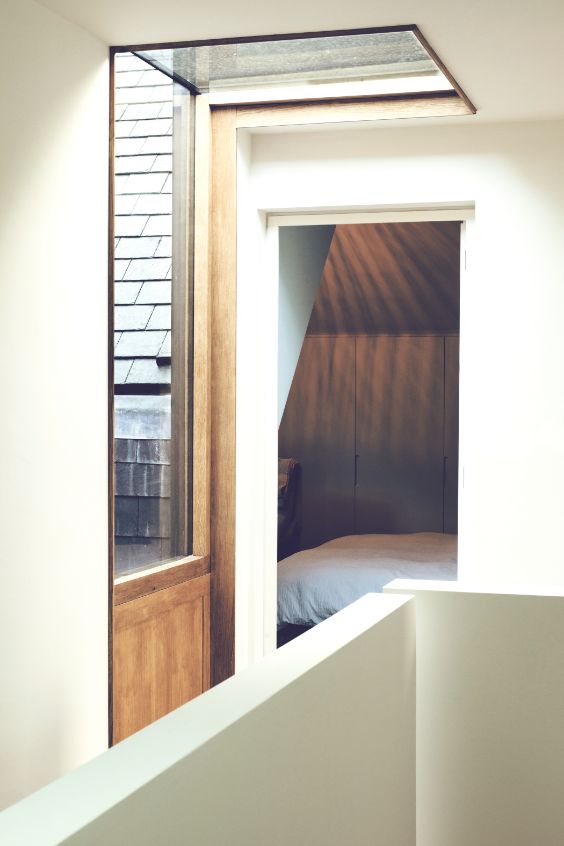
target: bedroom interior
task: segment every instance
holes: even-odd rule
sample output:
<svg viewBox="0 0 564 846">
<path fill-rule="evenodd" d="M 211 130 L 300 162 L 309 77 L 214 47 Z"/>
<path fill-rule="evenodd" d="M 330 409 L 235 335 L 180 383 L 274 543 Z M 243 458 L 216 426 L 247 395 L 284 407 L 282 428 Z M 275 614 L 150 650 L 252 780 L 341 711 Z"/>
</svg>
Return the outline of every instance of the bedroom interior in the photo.
<svg viewBox="0 0 564 846">
<path fill-rule="evenodd" d="M 298 319 L 310 316 L 286 400 L 284 378 L 280 386 L 281 419 L 279 428 L 278 645 L 282 645 L 368 591 L 379 591 L 394 578 L 427 578 L 456 579 L 458 479 L 458 405 L 460 305 L 460 222 L 433 222 L 342 224 L 332 227 L 285 228 L 280 234 L 280 356 L 290 354 L 286 334 L 297 334 Z M 297 289 L 297 251 L 313 253 L 321 270 L 319 280 L 309 281 L 309 298 Z M 309 273 L 315 273 L 316 261 L 309 257 Z"/>
</svg>

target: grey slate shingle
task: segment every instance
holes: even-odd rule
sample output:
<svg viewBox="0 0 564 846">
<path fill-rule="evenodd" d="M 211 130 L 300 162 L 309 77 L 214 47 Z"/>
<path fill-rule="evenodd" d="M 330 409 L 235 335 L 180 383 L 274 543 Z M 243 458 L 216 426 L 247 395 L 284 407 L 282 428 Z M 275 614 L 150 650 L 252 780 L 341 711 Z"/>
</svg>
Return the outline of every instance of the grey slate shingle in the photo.
<svg viewBox="0 0 564 846">
<path fill-rule="evenodd" d="M 116 194 L 128 194 L 159 193 L 166 190 L 166 182 L 169 177 L 164 173 L 144 173 L 142 174 L 132 174 L 125 176 L 116 176 L 115 181 L 115 188 Z"/>
<path fill-rule="evenodd" d="M 125 274 L 124 279 L 129 280 L 162 280 L 166 279 L 170 272 L 171 262 L 169 258 L 151 258 L 149 259 L 134 259 L 130 261 Z"/>
<path fill-rule="evenodd" d="M 151 167 L 151 172 L 160 172 L 164 171 L 168 172 L 172 172 L 172 155 L 166 154 L 157 155 Z"/>
<path fill-rule="evenodd" d="M 147 215 L 133 215 L 129 214 L 116 216 L 114 220 L 114 234 L 119 237 L 136 236 L 140 236 L 144 229 L 149 219 Z M 152 233 L 156 235 L 161 233 Z"/>
<path fill-rule="evenodd" d="M 172 237 L 162 237 L 158 246 L 154 254 L 155 257 L 172 257 Z"/>
<path fill-rule="evenodd" d="M 165 194 L 141 194 L 138 199 L 134 207 L 135 214 L 170 214 L 172 211 L 172 199 L 171 195 Z"/>
<path fill-rule="evenodd" d="M 151 120 L 138 120 L 130 130 L 124 133 L 126 135 L 136 137 L 140 136 L 165 135 L 172 131 L 172 119 L 155 119 Z M 126 123 L 124 120 L 119 125 Z M 127 121 L 128 126 L 132 121 Z"/>
<path fill-rule="evenodd" d="M 115 534 L 119 537 L 136 537 L 139 532 L 139 501 L 138 497 L 131 497 L 115 496 Z"/>
<path fill-rule="evenodd" d="M 128 71 L 122 70 L 120 72 L 116 66 L 116 77 L 115 81 L 117 90 L 125 87 L 138 86 L 141 82 L 144 72 L 139 69 Z"/>
<path fill-rule="evenodd" d="M 147 69 L 142 74 L 139 84 L 143 86 L 152 85 L 168 86 L 171 90 L 171 96 L 172 94 L 172 80 L 165 74 L 155 69 Z"/>
<path fill-rule="evenodd" d="M 123 118 L 125 120 L 150 120 L 158 118 L 162 107 L 162 103 L 133 103 L 127 106 Z"/>
<path fill-rule="evenodd" d="M 145 141 L 143 138 L 121 138 L 114 141 L 114 154 L 117 156 L 123 156 L 136 155 L 142 152 Z M 146 150 L 147 154 L 152 151 Z"/>
<path fill-rule="evenodd" d="M 122 332 L 118 331 L 115 331 L 114 334 L 114 348 L 116 347 L 118 343 L 121 338 Z"/>
<path fill-rule="evenodd" d="M 160 349 L 158 353 L 158 358 L 171 358 L 171 333 L 172 332 L 168 331 Z"/>
<path fill-rule="evenodd" d="M 156 136 L 149 137 L 143 140 L 142 153 L 168 154 L 172 154 L 172 134 L 168 134 L 170 135 Z"/>
<path fill-rule="evenodd" d="M 115 465 L 115 494 L 123 496 L 166 496 L 170 496 L 170 467 L 166 465 L 138 464 L 130 464 L 120 463 Z"/>
<path fill-rule="evenodd" d="M 146 173 L 156 169 L 153 166 L 159 157 L 152 154 L 146 155 L 120 155 L 115 157 L 115 174 Z"/>
<path fill-rule="evenodd" d="M 160 241 L 159 237 L 121 237 L 115 251 L 115 255 L 117 259 L 128 258 L 152 258 L 160 245 Z M 165 253 L 163 257 L 167 257 Z"/>
<path fill-rule="evenodd" d="M 121 306 L 116 306 L 114 310 L 114 325 L 116 330 L 132 331 L 135 330 L 142 330 L 146 328 L 156 329 L 167 328 L 156 326 L 148 327 L 148 323 L 154 310 L 154 306 L 148 305 L 123 305 Z"/>
<path fill-rule="evenodd" d="M 171 369 L 170 364 L 162 366 L 157 364 L 156 360 L 152 358 L 139 358 L 134 360 L 133 364 L 127 378 L 127 384 L 147 384 L 170 385 L 171 381 Z"/>
<path fill-rule="evenodd" d="M 170 512 L 170 499 L 161 497 L 144 497 L 139 499 L 139 535 L 145 537 L 169 537 L 171 521 Z"/>
<path fill-rule="evenodd" d="M 123 278 L 130 261 L 128 258 L 124 260 L 116 260 L 114 263 L 114 279 L 117 281 L 121 281 Z"/>
<path fill-rule="evenodd" d="M 167 305 L 156 305 L 154 308 L 146 328 L 150 330 L 171 330 L 171 306 Z"/>
<path fill-rule="evenodd" d="M 142 283 L 138 282 L 121 282 L 114 285 L 114 301 L 115 305 L 126 305 L 135 303 L 137 297 L 142 286 Z"/>
<path fill-rule="evenodd" d="M 125 384 L 133 363 L 133 359 L 114 359 L 114 383 L 118 385 Z"/>
<path fill-rule="evenodd" d="M 116 462 L 132 463 L 137 461 L 138 449 L 138 440 L 120 438 L 116 438 L 114 441 L 114 456 Z"/>
<path fill-rule="evenodd" d="M 172 193 L 172 176 L 170 173 L 167 177 L 163 187 L 162 186 L 161 192 L 165 194 L 168 193 Z"/>
<path fill-rule="evenodd" d="M 151 235 L 170 236 L 172 233 L 172 215 L 151 215 L 148 219 L 143 232 L 144 235 Z"/>
<path fill-rule="evenodd" d="M 124 104 L 145 104 L 169 102 L 171 99 L 169 89 L 163 86 L 147 86 L 131 88 L 120 87 L 116 91 L 116 103 Z"/>
<path fill-rule="evenodd" d="M 173 103 L 169 101 L 162 104 L 157 117 L 162 118 L 168 117 L 173 118 Z"/>
<path fill-rule="evenodd" d="M 145 282 L 142 287 L 137 298 L 136 302 L 140 304 L 171 304 L 171 281 L 164 281 L 162 282 Z"/>
<path fill-rule="evenodd" d="M 136 125 L 136 121 L 130 121 L 120 120 L 115 122 L 115 134 L 116 138 L 128 137 Z"/>
<path fill-rule="evenodd" d="M 123 331 L 117 343 L 115 350 L 115 356 L 122 358 L 150 357 L 155 358 L 162 346 L 165 336 L 165 332 L 161 331 L 143 331 Z"/>
<path fill-rule="evenodd" d="M 171 441 L 162 439 L 137 440 L 137 452 L 136 459 L 138 463 L 147 464 L 171 464 Z"/>
<path fill-rule="evenodd" d="M 114 197 L 114 213 L 117 215 L 127 215 L 131 214 L 138 199 L 138 196 L 134 195 L 120 195 Z"/>
</svg>

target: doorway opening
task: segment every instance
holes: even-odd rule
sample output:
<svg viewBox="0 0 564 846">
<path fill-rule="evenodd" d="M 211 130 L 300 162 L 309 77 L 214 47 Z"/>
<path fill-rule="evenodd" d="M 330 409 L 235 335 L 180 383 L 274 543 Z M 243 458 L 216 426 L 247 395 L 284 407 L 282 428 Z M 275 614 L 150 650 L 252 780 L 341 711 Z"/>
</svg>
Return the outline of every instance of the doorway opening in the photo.
<svg viewBox="0 0 564 846">
<path fill-rule="evenodd" d="M 366 592 L 378 591 L 395 578 L 457 579 L 461 222 L 449 220 L 283 227 L 280 231 L 279 258 L 278 479 L 277 610 L 278 646 L 349 604 Z"/>
</svg>

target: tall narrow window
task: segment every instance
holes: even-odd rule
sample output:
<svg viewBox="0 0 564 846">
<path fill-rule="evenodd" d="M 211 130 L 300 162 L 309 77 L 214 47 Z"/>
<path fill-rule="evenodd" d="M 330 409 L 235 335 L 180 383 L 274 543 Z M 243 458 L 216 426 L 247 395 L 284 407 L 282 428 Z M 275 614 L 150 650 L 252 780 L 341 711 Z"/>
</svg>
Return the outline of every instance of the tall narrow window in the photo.
<svg viewBox="0 0 564 846">
<path fill-rule="evenodd" d="M 189 150 L 191 95 L 137 57 L 125 52 L 115 56 L 115 154 L 114 413 L 115 576 L 126 575 L 191 553 L 190 496 L 191 395 L 190 372 L 192 326 L 189 255 L 190 237 L 185 209 Z"/>
</svg>

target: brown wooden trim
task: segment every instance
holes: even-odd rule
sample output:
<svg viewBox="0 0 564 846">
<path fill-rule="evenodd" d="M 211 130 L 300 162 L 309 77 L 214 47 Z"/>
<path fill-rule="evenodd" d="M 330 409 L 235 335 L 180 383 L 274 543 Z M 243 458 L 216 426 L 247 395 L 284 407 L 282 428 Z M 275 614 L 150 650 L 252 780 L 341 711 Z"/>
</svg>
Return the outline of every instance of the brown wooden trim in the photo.
<svg viewBox="0 0 564 846">
<path fill-rule="evenodd" d="M 236 109 L 212 111 L 212 141 L 211 250 L 212 331 L 211 366 L 212 385 L 211 406 L 211 548 L 212 573 L 211 594 L 211 628 L 212 684 L 216 684 L 234 673 L 235 604 L 235 464 L 236 452 L 235 429 L 236 399 L 236 171 Z"/>
<path fill-rule="evenodd" d="M 109 154 L 108 191 L 108 742 L 111 747 L 113 740 L 113 594 L 114 572 L 114 532 L 115 528 L 114 505 L 114 360 L 114 192 L 115 185 L 114 166 L 115 111 L 115 66 L 113 53 L 110 49 L 109 64 Z"/>
<path fill-rule="evenodd" d="M 209 573 L 209 556 L 191 556 L 186 559 L 171 566 L 158 566 L 149 571 L 144 571 L 138 575 L 123 577 L 114 583 L 114 605 L 117 606 L 162 590 Z"/>
<path fill-rule="evenodd" d="M 161 49 L 176 49 L 192 47 L 239 44 L 267 41 L 294 40 L 310 38 L 335 37 L 350 35 L 365 35 L 392 32 L 416 31 L 417 27 L 413 24 L 402 25 L 321 31 L 311 32 L 290 33 L 222 38 L 175 42 L 166 42 L 137 45 L 125 45 L 115 46 L 110 49 L 114 52 L 137 52 Z"/>
<path fill-rule="evenodd" d="M 475 114 L 477 109 L 454 77 L 423 35 L 419 27 L 414 26 L 412 30 L 414 35 L 419 41 L 421 45 L 428 53 L 443 74 L 449 81 L 459 96 L 466 104 L 471 114 Z"/>
<path fill-rule="evenodd" d="M 210 465 L 211 411 L 210 396 L 211 346 L 210 263 L 209 239 L 210 227 L 211 152 L 211 117 L 206 97 L 197 97 L 195 102 L 194 203 L 194 262 L 193 387 L 193 493 L 192 543 L 194 555 L 204 555 L 210 553 Z"/>
<path fill-rule="evenodd" d="M 442 92 L 440 96 L 388 98 L 375 98 L 345 101 L 328 101 L 317 103 L 279 105 L 275 104 L 237 107 L 237 128 L 325 124 L 368 121 L 465 115 L 470 114 L 468 107 L 454 92 Z M 214 112 L 226 107 L 213 107 Z"/>
</svg>

